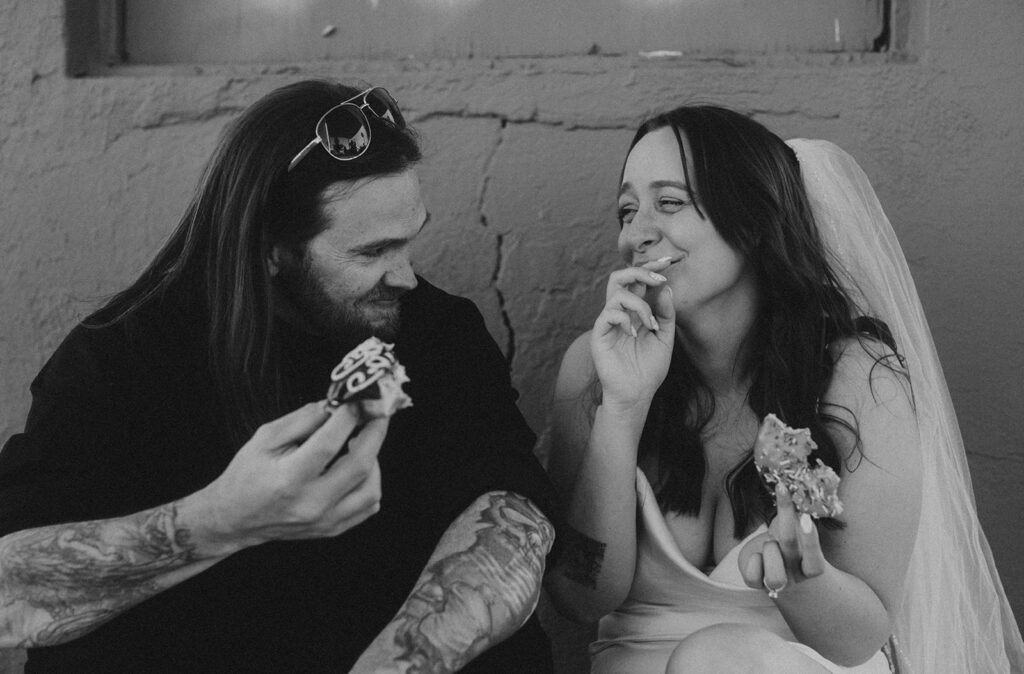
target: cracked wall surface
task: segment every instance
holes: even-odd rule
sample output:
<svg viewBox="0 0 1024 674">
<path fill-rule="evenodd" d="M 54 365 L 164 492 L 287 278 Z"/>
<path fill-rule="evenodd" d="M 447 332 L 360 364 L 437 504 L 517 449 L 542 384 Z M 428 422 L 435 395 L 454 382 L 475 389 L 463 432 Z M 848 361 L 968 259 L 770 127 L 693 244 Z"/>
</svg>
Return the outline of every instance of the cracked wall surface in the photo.
<svg viewBox="0 0 1024 674">
<path fill-rule="evenodd" d="M 713 101 L 747 110 L 783 136 L 826 137 L 852 152 L 870 176 L 907 252 L 944 364 L 967 444 L 980 512 L 1016 614 L 1024 616 L 1024 542 L 1015 513 L 1024 512 L 1024 318 L 1020 260 L 1024 255 L 1024 121 L 1024 6 L 1016 0 L 982 0 L 971 4 L 926 0 L 911 5 L 917 25 L 908 58 L 825 56 L 781 58 L 736 57 L 685 62 L 594 56 L 500 60 L 353 62 L 138 73 L 114 77 L 70 79 L 63 74 L 63 2 L 0 2 L 0 306 L 5 320 L 0 335 L 0 441 L 20 429 L 29 405 L 28 384 L 70 327 L 102 298 L 132 279 L 175 225 L 222 128 L 239 110 L 277 86 L 313 75 L 387 85 L 422 135 L 426 158 L 420 172 L 432 220 L 415 246 L 419 270 L 438 285 L 474 300 L 510 362 L 524 413 L 541 437 L 537 453 L 546 452 L 550 390 L 562 351 L 594 321 L 608 273 L 616 265 L 614 195 L 623 153 L 636 125 L 646 115 L 680 101 Z"/>
</svg>

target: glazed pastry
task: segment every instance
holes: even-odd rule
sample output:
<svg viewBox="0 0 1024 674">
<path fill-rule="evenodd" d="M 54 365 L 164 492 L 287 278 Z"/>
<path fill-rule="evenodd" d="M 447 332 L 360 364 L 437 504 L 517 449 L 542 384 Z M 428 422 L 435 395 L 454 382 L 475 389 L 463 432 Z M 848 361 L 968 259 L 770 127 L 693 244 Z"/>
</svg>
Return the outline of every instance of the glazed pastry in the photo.
<svg viewBox="0 0 1024 674">
<path fill-rule="evenodd" d="M 383 342 L 375 337 L 370 337 L 347 354 L 331 373 L 331 383 L 327 395 L 328 409 L 352 402 L 358 403 L 363 415 L 368 418 L 388 417 L 401 409 L 412 406 L 412 401 L 402 388 L 403 384 L 410 381 L 403 366 L 399 363 L 393 352 L 393 345 Z"/>
<path fill-rule="evenodd" d="M 813 518 L 836 517 L 842 512 L 842 505 L 837 494 L 840 479 L 831 468 L 816 459 L 816 465 L 812 467 L 809 462 L 810 453 L 818 447 L 813 440 L 808 429 L 792 429 L 770 412 L 762 423 L 754 449 L 755 464 L 764 480 L 772 487 L 780 481 L 788 490 L 798 511 L 810 514 Z"/>
</svg>

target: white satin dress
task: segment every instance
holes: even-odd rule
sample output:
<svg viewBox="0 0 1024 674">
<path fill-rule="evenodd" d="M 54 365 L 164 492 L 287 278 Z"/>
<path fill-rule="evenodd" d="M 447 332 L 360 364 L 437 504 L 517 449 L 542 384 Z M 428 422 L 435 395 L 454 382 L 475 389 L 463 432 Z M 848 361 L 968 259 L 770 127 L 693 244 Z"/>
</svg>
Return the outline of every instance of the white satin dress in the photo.
<svg viewBox="0 0 1024 674">
<path fill-rule="evenodd" d="M 833 672 L 857 674 L 887 674 L 891 671 L 886 657 L 881 651 L 863 665 L 852 668 L 843 667 L 828 661 L 811 648 L 797 642 L 780 613 L 764 591 L 747 587 L 739 572 L 737 557 L 745 540 L 731 549 L 710 574 L 705 574 L 684 558 L 670 532 L 651 487 L 644 474 L 638 468 L 636 482 L 639 514 L 636 571 L 628 597 L 617 610 L 600 620 L 597 640 L 591 646 L 592 674 L 663 674 L 669 657 L 682 638 L 702 628 L 721 623 L 741 623 L 761 627 L 791 642 L 793 647 Z M 763 525 L 747 539 L 765 530 Z"/>
</svg>

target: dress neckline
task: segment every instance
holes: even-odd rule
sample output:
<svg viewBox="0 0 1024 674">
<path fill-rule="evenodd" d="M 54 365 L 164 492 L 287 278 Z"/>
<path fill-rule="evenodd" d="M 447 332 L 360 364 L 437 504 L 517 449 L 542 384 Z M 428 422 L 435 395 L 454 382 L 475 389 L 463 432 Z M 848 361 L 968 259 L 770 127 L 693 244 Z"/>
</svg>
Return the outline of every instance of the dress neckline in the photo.
<svg viewBox="0 0 1024 674">
<path fill-rule="evenodd" d="M 637 467 L 636 476 L 638 501 L 642 516 L 646 520 L 648 532 L 659 541 L 660 546 L 672 562 L 687 574 L 722 589 L 737 591 L 747 591 L 761 594 L 760 590 L 746 586 L 739 571 L 737 560 L 740 550 L 751 539 L 767 530 L 764 523 L 727 551 L 718 564 L 707 573 L 698 568 L 683 555 L 670 531 L 658 504 L 652 488 L 643 471 Z"/>
</svg>

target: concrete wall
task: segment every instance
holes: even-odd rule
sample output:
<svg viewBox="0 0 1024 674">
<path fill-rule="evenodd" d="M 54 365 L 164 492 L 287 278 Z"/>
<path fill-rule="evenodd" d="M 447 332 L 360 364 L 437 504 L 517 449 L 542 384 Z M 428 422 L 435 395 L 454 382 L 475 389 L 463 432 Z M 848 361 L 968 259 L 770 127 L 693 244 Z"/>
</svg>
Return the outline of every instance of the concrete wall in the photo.
<svg viewBox="0 0 1024 674">
<path fill-rule="evenodd" d="M 495 336 L 510 355 L 526 416 L 544 436 L 549 390 L 561 352 L 595 317 L 605 274 L 614 264 L 613 193 L 622 156 L 634 125 L 647 113 L 687 99 L 713 100 L 750 111 L 781 135 L 831 138 L 856 156 L 872 178 L 906 250 L 940 350 L 969 451 L 979 509 L 1016 614 L 1024 616 L 1024 547 L 1019 514 L 1024 511 L 1024 319 L 1024 290 L 1019 261 L 1024 255 L 1024 42 L 1024 6 L 1017 0 L 918 0 L 900 22 L 910 59 L 813 56 L 688 62 L 593 56 L 534 59 L 322 63 L 291 68 L 223 68 L 196 73 L 154 73 L 70 80 L 64 73 L 63 3 L 56 0 L 0 1 L 0 357 L 0 441 L 20 429 L 29 403 L 27 384 L 69 328 L 100 298 L 130 280 L 173 227 L 222 126 L 239 110 L 275 86 L 316 74 L 388 85 L 425 137 L 428 159 L 421 172 L 433 221 L 418 249 L 423 274 L 479 303 Z"/>
</svg>

